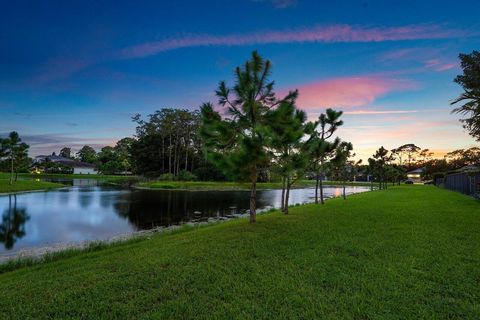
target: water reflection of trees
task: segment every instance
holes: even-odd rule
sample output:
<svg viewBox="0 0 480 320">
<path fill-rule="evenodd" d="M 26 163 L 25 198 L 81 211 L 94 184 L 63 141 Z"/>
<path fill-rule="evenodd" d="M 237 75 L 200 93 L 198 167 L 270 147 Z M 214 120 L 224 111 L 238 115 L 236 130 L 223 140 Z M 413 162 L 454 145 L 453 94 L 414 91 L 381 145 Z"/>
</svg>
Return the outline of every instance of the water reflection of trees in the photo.
<svg viewBox="0 0 480 320">
<path fill-rule="evenodd" d="M 26 221 L 30 218 L 27 213 L 25 208 L 17 208 L 17 199 L 16 195 L 9 195 L 9 205 L 7 209 L 3 212 L 2 218 L 2 222 L 0 225 L 0 242 L 3 242 L 5 247 L 7 250 L 13 248 L 16 241 L 26 235 L 25 226 Z"/>
<path fill-rule="evenodd" d="M 249 203 L 249 192 L 195 192 L 173 191 L 153 191 L 139 190 L 121 195 L 115 205 L 115 209 L 119 215 L 126 218 L 138 229 L 147 229 L 159 226 L 166 226 L 196 219 L 205 219 L 209 217 L 225 216 L 234 213 L 242 212 L 248 209 Z M 261 201 L 258 205 L 261 207 L 268 204 Z"/>
</svg>

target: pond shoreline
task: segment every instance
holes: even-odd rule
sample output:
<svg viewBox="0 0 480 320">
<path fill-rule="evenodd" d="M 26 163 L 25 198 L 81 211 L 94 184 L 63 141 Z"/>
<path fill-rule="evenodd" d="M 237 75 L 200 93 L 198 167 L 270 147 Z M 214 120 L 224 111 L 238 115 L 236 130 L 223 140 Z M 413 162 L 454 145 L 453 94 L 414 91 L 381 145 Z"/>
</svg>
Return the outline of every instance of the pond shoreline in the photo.
<svg viewBox="0 0 480 320">
<path fill-rule="evenodd" d="M 147 238 L 156 234 L 167 233 L 189 228 L 197 228 L 216 224 L 238 219 L 247 218 L 250 214 L 246 212 L 227 217 L 223 216 L 218 218 L 209 217 L 206 221 L 191 221 L 176 225 L 155 227 L 151 229 L 142 230 L 114 235 L 105 239 L 98 239 L 75 242 L 57 243 L 50 245 L 40 246 L 36 246 L 25 248 L 10 254 L 0 254 L 0 267 L 6 263 L 20 261 L 26 259 L 32 260 L 35 262 L 42 262 L 43 258 L 70 250 L 81 251 L 87 250 L 91 246 L 105 246 L 123 243 L 132 240 Z M 266 208 L 265 210 L 257 209 L 257 215 L 261 215 L 280 210 L 277 208 Z M 290 208 L 314 204 L 314 202 L 309 202 L 301 204 L 289 206 Z M 327 197 L 325 201 L 333 199 L 340 197 Z M 184 190 L 187 191 L 203 191 L 201 190 Z M 356 193 L 346 195 L 348 197 Z M 224 191 L 233 191 L 231 190 L 221 190 Z"/>
<path fill-rule="evenodd" d="M 67 189 L 71 187 L 72 186 L 68 186 L 64 185 L 65 186 L 53 187 L 42 189 L 38 189 L 26 190 L 18 191 L 6 192 L 0 193 L 0 196 L 16 195 L 21 194 L 32 193 L 43 192 L 47 192 L 57 190 Z"/>
<path fill-rule="evenodd" d="M 133 240 L 141 240 L 157 234 L 170 233 L 184 229 L 197 228 L 216 224 L 237 219 L 245 218 L 250 214 L 244 213 L 230 217 L 210 218 L 206 221 L 192 222 L 186 222 L 181 224 L 164 227 L 157 227 L 152 229 L 142 230 L 114 235 L 106 239 L 99 239 L 76 242 L 56 243 L 51 245 L 30 247 L 19 250 L 10 254 L 0 254 L 0 274 L 2 265 L 12 262 L 20 262 L 27 259 L 31 260 L 35 263 L 40 262 L 46 257 L 50 255 L 60 254 L 70 250 L 82 252 L 93 246 L 106 246 L 119 244 Z M 256 215 L 261 215 L 278 209 L 269 209 L 267 210 L 258 210 Z"/>
<path fill-rule="evenodd" d="M 122 215 L 115 209 L 110 212 L 109 209 L 113 208 L 116 203 L 123 205 L 126 203 L 139 203 L 148 202 L 150 198 L 159 199 L 161 192 L 158 197 L 155 192 L 147 193 L 147 200 L 139 193 L 135 192 L 135 187 L 123 188 L 124 189 L 134 191 L 130 193 L 118 193 L 120 201 L 106 202 L 102 204 L 107 206 L 106 212 L 113 215 L 113 219 L 120 219 L 120 227 L 124 225 L 133 225 L 125 229 L 117 228 L 119 229 L 112 228 L 113 232 L 99 233 L 95 236 L 95 230 L 102 230 L 93 226 L 91 228 L 92 235 L 80 239 L 55 237 L 49 235 L 45 237 L 46 241 L 39 240 L 21 246 L 17 249 L 12 251 L 7 250 L 0 253 L 0 265 L 11 260 L 42 260 L 46 256 L 72 250 L 89 250 L 89 246 L 102 246 L 160 233 L 176 230 L 185 227 L 196 227 L 204 225 L 219 223 L 225 221 L 248 217 L 248 206 L 243 206 L 237 207 L 238 203 L 238 196 L 249 190 L 213 190 L 209 189 L 163 190 L 158 189 L 154 191 L 164 192 L 163 197 L 168 197 L 168 206 L 162 209 L 174 208 L 172 212 L 168 211 L 166 217 L 171 217 L 164 221 L 161 217 L 156 220 L 151 217 L 156 216 L 160 207 L 155 206 L 154 213 L 146 214 L 143 225 L 134 211 L 148 213 L 149 207 L 138 207 L 132 211 L 134 219 L 130 221 L 128 213 Z M 50 196 L 53 200 L 46 201 L 45 197 L 36 195 L 31 205 L 37 208 L 40 203 L 47 203 L 47 213 L 52 212 L 52 208 L 48 207 L 49 201 L 57 202 L 56 197 L 61 196 L 63 201 L 67 199 L 71 199 L 83 201 L 96 192 L 107 192 L 107 199 L 111 199 L 111 194 L 116 199 L 117 190 L 112 194 L 111 189 L 100 190 L 77 188 L 69 186 L 62 186 L 62 187 L 49 190 L 34 190 L 14 193 L 13 195 L 18 194 L 36 194 L 44 192 Z M 279 192 L 275 189 L 262 189 L 261 192 L 268 192 L 263 204 L 257 208 L 257 214 L 262 214 L 266 212 L 277 210 L 275 202 L 275 194 L 270 194 L 270 192 Z M 73 224 L 85 225 L 88 229 L 89 218 L 83 218 L 88 211 L 83 208 L 73 206 L 73 209 L 78 211 L 69 211 L 69 216 L 80 217 L 71 219 Z M 313 188 L 298 188 L 301 189 L 310 190 L 304 195 L 300 189 L 300 198 L 297 198 L 296 202 L 292 202 L 291 207 L 313 203 Z M 29 206 L 20 198 L 17 210 L 17 199 L 10 204 L 7 199 L 8 214 L 13 214 L 18 210 L 20 215 L 25 205 Z M 210 203 L 219 201 L 218 209 L 215 205 L 214 211 L 219 210 L 215 215 L 210 212 L 209 206 L 204 207 L 205 197 L 209 198 Z M 170 197 L 170 192 L 166 191 L 179 192 L 184 192 L 184 194 L 190 194 L 195 198 Z M 181 214 L 174 213 L 184 209 L 184 200 L 194 204 L 188 210 Z M 47 191 L 63 190 L 67 190 L 71 189 L 74 197 L 68 198 L 71 193 L 50 193 Z M 227 205 L 217 198 L 216 193 L 226 195 Z M 347 196 L 359 192 L 366 192 L 371 191 L 364 188 L 360 191 L 347 192 Z M 237 195 L 232 198 L 226 193 L 218 191 L 229 191 Z M 340 195 L 337 193 L 326 196 L 326 199 L 333 198 Z M 30 220 L 28 213 L 23 221 L 35 221 L 35 219 Z M 175 207 L 175 201 L 180 201 L 182 205 L 179 207 Z M 97 208 L 94 212 L 97 215 L 103 212 Z M 124 194 L 130 194 L 125 202 Z M 163 202 L 153 202 L 160 206 Z M 211 192 L 209 196 L 204 196 L 207 192 Z M 195 202 L 195 199 L 201 199 L 200 202 Z M 116 223 L 117 220 L 108 220 Z M 100 186 L 95 186 L 95 188 L 103 188 Z M 139 188 L 139 192 L 145 188 Z M 37 202 L 40 196 L 41 202 Z M 199 195 L 194 196 L 195 192 Z M 133 200 L 129 197 L 134 196 Z M 170 201 L 174 202 L 171 206 Z M 39 217 L 38 212 L 35 216 Z"/>
</svg>

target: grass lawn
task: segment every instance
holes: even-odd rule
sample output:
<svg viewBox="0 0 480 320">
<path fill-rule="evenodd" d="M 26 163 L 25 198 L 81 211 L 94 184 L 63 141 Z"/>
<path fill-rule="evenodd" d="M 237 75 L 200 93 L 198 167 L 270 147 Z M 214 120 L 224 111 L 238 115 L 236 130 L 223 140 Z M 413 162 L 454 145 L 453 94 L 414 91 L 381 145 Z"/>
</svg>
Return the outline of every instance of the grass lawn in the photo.
<svg viewBox="0 0 480 320">
<path fill-rule="evenodd" d="M 0 318 L 76 318 L 80 319 L 107 318 L 218 318 L 365 319 L 432 319 L 447 318 L 480 319 L 480 203 L 472 198 L 431 186 L 402 186 L 384 190 L 354 195 L 345 200 L 339 198 L 327 201 L 325 205 L 307 205 L 292 208 L 288 217 L 276 212 L 260 216 L 256 224 L 251 225 L 244 219 L 171 234 L 156 235 L 144 240 L 116 245 L 95 251 L 75 254 L 40 264 L 0 274 Z"/>
<path fill-rule="evenodd" d="M 250 190 L 250 183 L 232 182 L 219 182 L 197 181 L 151 181 L 149 182 L 138 183 L 137 186 L 142 188 L 161 189 L 174 189 L 197 190 Z M 282 185 L 280 182 L 269 182 L 267 183 L 257 183 L 257 189 L 281 189 Z M 299 180 L 293 186 L 293 188 L 315 187 L 315 180 Z M 369 186 L 369 184 L 364 182 L 348 182 L 347 185 L 356 185 Z M 325 181 L 323 185 L 340 185 L 342 182 L 330 181 Z"/>
<path fill-rule="evenodd" d="M 55 188 L 64 187 L 65 185 L 57 183 L 46 182 L 42 181 L 26 180 L 21 180 L 14 182 L 11 186 L 8 179 L 0 179 L 0 193 L 7 193 L 24 191 L 41 190 L 46 190 Z"/>
</svg>

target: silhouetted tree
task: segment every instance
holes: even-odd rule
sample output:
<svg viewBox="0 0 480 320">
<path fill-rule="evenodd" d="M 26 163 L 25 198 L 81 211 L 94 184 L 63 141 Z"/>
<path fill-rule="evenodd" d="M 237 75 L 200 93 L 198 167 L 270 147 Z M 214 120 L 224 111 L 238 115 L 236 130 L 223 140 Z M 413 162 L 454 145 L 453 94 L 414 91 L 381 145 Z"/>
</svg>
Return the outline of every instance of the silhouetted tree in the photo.
<svg viewBox="0 0 480 320">
<path fill-rule="evenodd" d="M 200 123 L 200 113 L 196 111 L 168 108 L 163 108 L 148 116 L 148 120 L 144 120 L 137 114 L 133 119 L 138 125 L 136 131 L 136 140 L 133 141 L 130 148 L 132 164 L 136 172 L 150 175 L 169 174 L 173 177 L 178 177 L 182 170 L 191 172 L 203 162 L 202 149 L 198 135 L 198 130 Z"/>
<path fill-rule="evenodd" d="M 70 147 L 64 147 L 60 150 L 59 155 L 60 156 L 67 158 L 72 158 L 72 152 Z"/>
<path fill-rule="evenodd" d="M 385 180 L 386 176 L 386 166 L 393 158 L 389 151 L 382 146 L 376 152 L 373 157 L 368 159 L 370 168 L 370 172 L 372 172 L 376 177 L 379 183 L 379 189 L 388 188 Z"/>
<path fill-rule="evenodd" d="M 97 160 L 97 154 L 95 150 L 91 147 L 87 145 L 85 145 L 77 152 L 77 156 L 81 161 L 89 163 L 95 163 Z"/>
<path fill-rule="evenodd" d="M 480 52 L 474 51 L 470 54 L 460 54 L 459 57 L 463 71 L 463 74 L 457 76 L 453 81 L 462 86 L 464 92 L 450 104 L 454 105 L 461 102 L 464 104 L 456 108 L 451 112 L 460 114 L 465 117 L 459 121 L 463 122 L 463 126 L 469 133 L 473 137 L 478 141 L 480 141 Z"/>
</svg>

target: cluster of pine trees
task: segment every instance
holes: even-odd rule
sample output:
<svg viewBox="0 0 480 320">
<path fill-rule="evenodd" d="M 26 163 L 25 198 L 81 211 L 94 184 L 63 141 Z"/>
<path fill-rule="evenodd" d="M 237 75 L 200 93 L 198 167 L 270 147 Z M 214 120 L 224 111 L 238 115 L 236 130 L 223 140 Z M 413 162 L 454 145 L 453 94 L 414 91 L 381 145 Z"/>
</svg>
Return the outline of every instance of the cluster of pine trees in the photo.
<svg viewBox="0 0 480 320">
<path fill-rule="evenodd" d="M 317 180 L 316 195 L 316 202 L 318 202 L 318 190 L 320 190 L 320 200 L 323 204 L 323 196 L 321 182 L 327 168 L 335 163 L 335 169 L 342 173 L 347 171 L 347 165 L 352 154 L 352 145 L 342 141 L 338 138 L 332 139 L 335 132 L 343 123 L 340 119 L 342 112 L 329 109 L 314 122 L 307 122 L 306 114 L 295 106 L 299 91 L 292 91 L 280 98 L 274 93 L 274 82 L 270 80 L 271 70 L 271 63 L 260 56 L 257 52 L 253 52 L 250 60 L 235 70 L 235 85 L 230 87 L 223 80 L 215 92 L 222 110 L 216 110 L 211 102 L 201 105 L 201 115 L 202 123 L 200 129 L 203 145 L 207 158 L 229 176 L 237 180 L 249 181 L 251 185 L 250 192 L 250 222 L 256 222 L 256 184 L 266 172 L 278 174 L 283 184 L 282 197 L 282 211 L 288 214 L 289 192 L 294 183 L 308 172 L 314 171 Z"/>
</svg>

